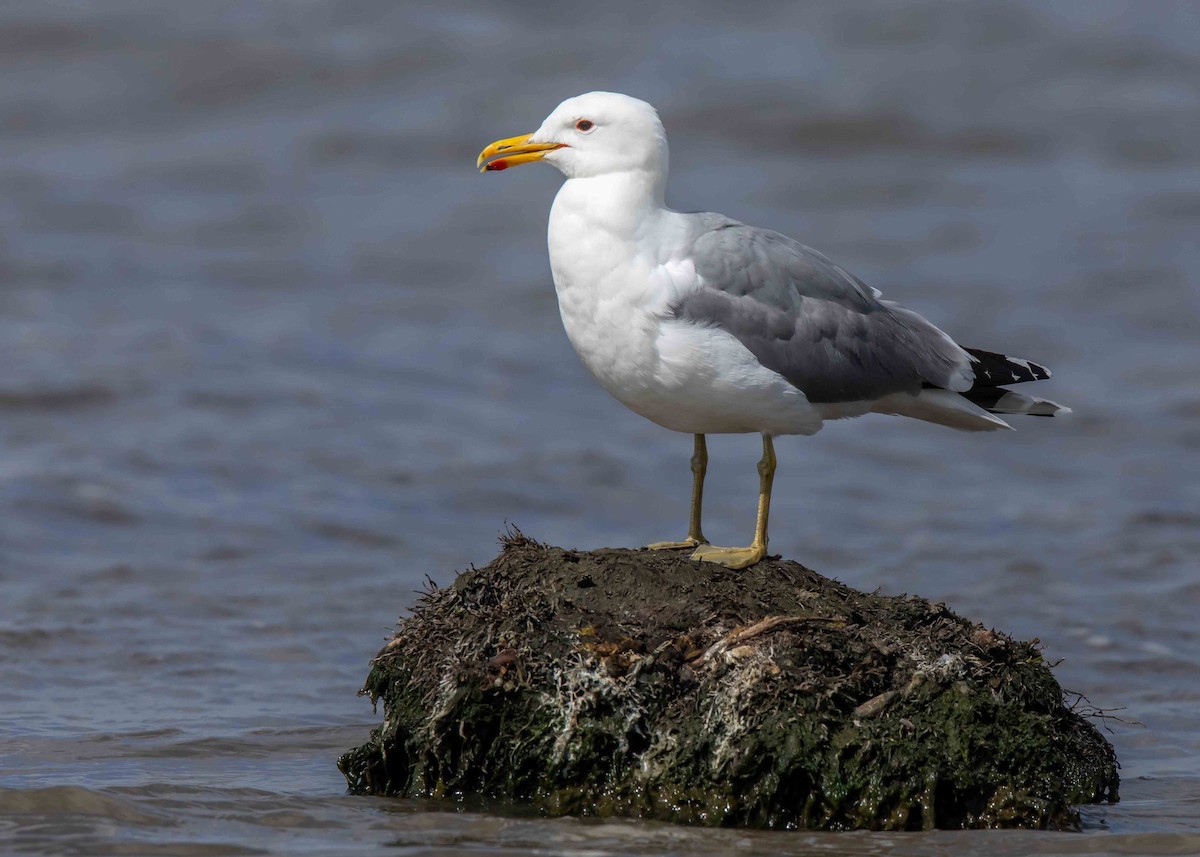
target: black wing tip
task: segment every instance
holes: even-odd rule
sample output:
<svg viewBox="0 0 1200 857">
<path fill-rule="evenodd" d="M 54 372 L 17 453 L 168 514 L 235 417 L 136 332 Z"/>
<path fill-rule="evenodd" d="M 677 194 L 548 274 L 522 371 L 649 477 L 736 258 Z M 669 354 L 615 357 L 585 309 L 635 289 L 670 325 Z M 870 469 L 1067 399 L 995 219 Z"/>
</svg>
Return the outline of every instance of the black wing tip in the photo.
<svg viewBox="0 0 1200 857">
<path fill-rule="evenodd" d="M 975 387 L 996 387 L 1002 384 L 1029 382 L 1049 379 L 1053 373 L 1047 368 L 1027 360 L 981 349 L 965 348 L 974 361 Z"/>
</svg>

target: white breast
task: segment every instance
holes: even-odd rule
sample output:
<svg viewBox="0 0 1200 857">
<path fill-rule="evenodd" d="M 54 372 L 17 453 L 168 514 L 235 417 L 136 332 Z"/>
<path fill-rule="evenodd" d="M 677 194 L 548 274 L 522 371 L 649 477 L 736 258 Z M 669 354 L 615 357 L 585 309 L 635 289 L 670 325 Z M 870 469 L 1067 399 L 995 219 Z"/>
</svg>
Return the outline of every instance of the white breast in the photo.
<svg viewBox="0 0 1200 857">
<path fill-rule="evenodd" d="M 589 371 L 609 393 L 639 414 L 669 429 L 692 433 L 766 432 L 772 434 L 811 434 L 820 428 L 821 420 L 801 392 L 776 373 L 761 366 L 751 353 L 727 332 L 673 319 L 669 308 L 681 294 L 700 286 L 694 268 L 683 252 L 683 216 L 661 208 L 630 219 L 627 206 L 617 213 L 601 202 L 606 196 L 587 184 L 598 179 L 566 181 L 552 208 L 548 233 L 549 254 L 562 320 L 570 341 Z"/>
</svg>

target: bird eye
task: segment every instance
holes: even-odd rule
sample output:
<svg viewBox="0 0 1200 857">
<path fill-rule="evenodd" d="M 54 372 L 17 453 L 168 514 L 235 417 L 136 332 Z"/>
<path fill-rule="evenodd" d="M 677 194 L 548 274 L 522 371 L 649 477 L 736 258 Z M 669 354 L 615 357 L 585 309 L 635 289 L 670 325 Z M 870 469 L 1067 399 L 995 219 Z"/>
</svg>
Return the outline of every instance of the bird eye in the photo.
<svg viewBox="0 0 1200 857">
<path fill-rule="evenodd" d="M 579 132 L 586 133 L 594 129 L 594 124 L 591 120 L 585 119 L 581 119 L 576 122 L 575 127 Z"/>
</svg>

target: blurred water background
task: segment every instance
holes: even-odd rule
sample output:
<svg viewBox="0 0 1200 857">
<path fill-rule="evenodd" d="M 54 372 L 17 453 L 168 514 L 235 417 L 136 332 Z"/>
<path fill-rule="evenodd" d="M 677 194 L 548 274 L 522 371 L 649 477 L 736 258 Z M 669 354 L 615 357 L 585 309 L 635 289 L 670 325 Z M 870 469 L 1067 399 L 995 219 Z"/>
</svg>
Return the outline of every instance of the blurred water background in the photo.
<svg viewBox="0 0 1200 857">
<path fill-rule="evenodd" d="M 1179 854 L 1200 852 L 1200 136 L 1200 9 L 1191 2 L 925 2 L 575 4 L 345 0 L 173 3 L 8 0 L 0 10 L 0 852 L 59 854 Z M 674 207 L 715 210 L 801 238 L 969 344 L 1037 359 L 1056 371 L 1044 394 L 1075 407 L 1069 418 L 1019 421 L 1016 434 L 977 436 L 882 416 L 829 426 L 817 438 L 780 440 L 771 548 L 859 588 L 918 593 L 1017 636 L 1041 638 L 1064 686 L 1145 726 L 1110 724 L 1125 776 L 1119 805 L 1084 809 L 1085 834 L 990 833 L 832 836 L 695 831 L 654 824 L 489 817 L 405 801 L 349 798 L 333 762 L 378 720 L 356 692 L 372 656 L 427 575 L 445 585 L 456 569 L 490 560 L 506 519 L 541 540 L 583 548 L 677 538 L 685 529 L 690 440 L 645 422 L 606 397 L 579 366 L 561 329 L 546 260 L 543 229 L 559 175 L 545 166 L 480 177 L 473 157 L 491 139 L 532 130 L 561 99 L 593 88 L 629 92 L 658 105 L 672 139 Z M 717 543 L 743 543 L 752 525 L 757 440 L 712 437 L 706 530 Z"/>
</svg>

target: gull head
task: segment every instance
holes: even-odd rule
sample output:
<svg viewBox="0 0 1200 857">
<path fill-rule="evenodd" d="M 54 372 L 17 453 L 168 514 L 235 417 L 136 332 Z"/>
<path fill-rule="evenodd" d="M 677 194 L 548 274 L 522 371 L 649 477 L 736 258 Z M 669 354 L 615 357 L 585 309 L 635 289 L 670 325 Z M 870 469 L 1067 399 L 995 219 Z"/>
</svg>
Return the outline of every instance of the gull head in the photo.
<svg viewBox="0 0 1200 857">
<path fill-rule="evenodd" d="M 477 164 L 482 171 L 497 171 L 525 163 L 544 161 L 554 166 L 569 179 L 592 177 L 615 173 L 642 172 L 660 180 L 666 176 L 668 161 L 668 148 L 665 132 L 655 109 L 648 103 L 623 94 L 607 92 L 591 92 L 565 100 L 548 116 L 535 133 L 500 139 L 481 151 Z"/>
</svg>

